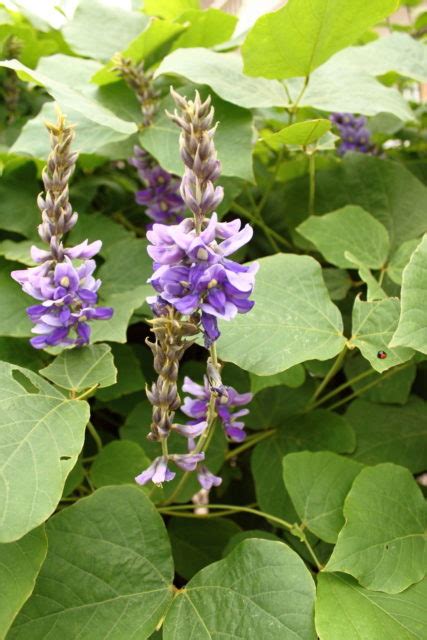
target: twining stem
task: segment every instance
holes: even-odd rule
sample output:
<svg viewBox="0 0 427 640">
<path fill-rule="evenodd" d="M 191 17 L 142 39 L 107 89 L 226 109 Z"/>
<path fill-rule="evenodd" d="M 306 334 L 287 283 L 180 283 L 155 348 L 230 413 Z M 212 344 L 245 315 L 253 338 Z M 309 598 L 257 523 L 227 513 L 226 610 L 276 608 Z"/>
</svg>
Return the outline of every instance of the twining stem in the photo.
<svg viewBox="0 0 427 640">
<path fill-rule="evenodd" d="M 283 519 L 273 515 L 248 506 L 242 506 L 219 504 L 209 504 L 207 508 L 215 510 L 220 510 L 223 515 L 229 515 L 240 512 L 247 513 L 261 517 L 282 527 L 288 530 L 305 544 L 317 568 L 321 570 L 322 566 L 307 539 L 303 529 L 300 525 L 293 524 Z M 165 515 L 171 515 L 184 517 L 203 518 L 207 516 L 193 513 L 185 513 L 185 511 L 194 509 L 194 505 L 178 505 L 163 508 L 163 507 L 158 508 L 159 512 Z"/>
<path fill-rule="evenodd" d="M 403 370 L 409 366 L 410 366 L 411 362 L 406 363 L 406 364 L 392 368 L 381 376 L 377 378 L 370 383 L 364 386 L 357 390 L 353 393 L 345 398 L 328 407 L 329 410 L 335 409 L 358 396 L 362 394 L 366 391 L 392 376 L 396 373 Z"/>
<path fill-rule="evenodd" d="M 99 453 L 102 450 L 103 446 L 102 440 L 101 439 L 95 428 L 91 422 L 89 421 L 87 425 L 87 428 L 93 439 L 95 443 L 96 447 Z"/>
<path fill-rule="evenodd" d="M 225 460 L 231 459 L 247 450 L 256 444 L 270 437 L 275 433 L 276 429 L 269 429 L 253 435 L 248 437 L 243 444 L 227 452 Z"/>
<path fill-rule="evenodd" d="M 309 407 L 314 402 L 326 387 L 339 370 L 340 370 L 347 353 L 347 346 L 345 345 L 342 351 L 338 355 L 331 367 L 324 378 L 315 391 L 311 399 L 310 398 Z"/>
<path fill-rule="evenodd" d="M 316 186 L 315 175 L 316 168 L 315 161 L 315 153 L 313 152 L 308 154 L 309 168 L 309 195 L 308 212 L 310 216 L 315 215 L 315 190 Z"/>
</svg>

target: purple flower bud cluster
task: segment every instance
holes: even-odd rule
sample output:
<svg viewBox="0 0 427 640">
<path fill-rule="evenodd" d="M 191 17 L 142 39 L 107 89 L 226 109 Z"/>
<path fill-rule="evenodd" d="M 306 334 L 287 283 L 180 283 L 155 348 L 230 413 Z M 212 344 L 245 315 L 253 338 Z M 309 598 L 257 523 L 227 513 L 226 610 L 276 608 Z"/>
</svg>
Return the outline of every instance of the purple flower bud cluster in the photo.
<svg viewBox="0 0 427 640">
<path fill-rule="evenodd" d="M 130 158 L 130 163 L 137 169 L 139 177 L 146 188 L 137 191 L 135 197 L 137 204 L 144 206 L 146 215 L 155 222 L 165 224 L 172 224 L 182 221 L 185 213 L 186 207 L 179 193 L 180 184 L 179 180 L 156 164 L 146 151 L 135 145 L 134 150 L 134 157 Z"/>
<path fill-rule="evenodd" d="M 74 169 L 77 156 L 69 150 L 73 135 L 72 127 L 65 126 L 64 118 L 60 115 L 57 125 L 47 125 L 51 134 L 52 150 L 42 176 L 47 196 L 38 196 L 38 205 L 42 214 L 42 222 L 37 229 L 43 241 L 49 244 L 49 250 L 43 250 L 33 246 L 31 250 L 31 256 L 37 266 L 22 270 L 13 271 L 10 276 L 22 286 L 22 290 L 39 302 L 27 308 L 27 313 L 34 325 L 31 332 L 37 335 L 29 341 L 34 348 L 41 349 L 52 346 L 67 346 L 88 344 L 91 330 L 88 321 L 96 319 L 110 319 L 113 313 L 112 308 L 96 307 L 98 290 L 102 282 L 92 277 L 97 264 L 91 258 L 99 252 L 102 243 L 98 241 L 88 244 L 87 240 L 74 247 L 64 248 L 61 237 L 77 223 L 78 214 L 72 210 L 68 197 L 68 181 Z M 79 264 L 74 264 L 72 260 L 77 260 Z"/>
<path fill-rule="evenodd" d="M 369 153 L 373 151 L 374 146 L 370 139 L 370 132 L 366 127 L 367 121 L 364 116 L 355 116 L 349 113 L 335 113 L 330 116 L 331 121 L 337 128 L 342 141 L 338 149 L 339 155 L 344 155 L 348 152 L 353 151 L 364 153 Z"/>
<path fill-rule="evenodd" d="M 197 235 L 194 220 L 186 219 L 177 225 L 168 226 L 155 224 L 146 234 L 150 244 L 147 249 L 154 262 L 154 272 L 149 281 L 160 296 L 147 299 L 150 304 L 158 307 L 159 303 L 168 303 L 183 315 L 191 315 L 199 311 L 207 347 L 220 336 L 217 323 L 218 317 L 229 321 L 239 313 L 245 313 L 251 310 L 254 304 L 249 298 L 253 290 L 255 274 L 259 265 L 243 266 L 231 260 L 227 257 L 252 239 L 253 230 L 248 224 L 242 230 L 240 220 L 221 223 L 214 212 L 210 219 L 204 219 L 202 231 Z"/>
</svg>

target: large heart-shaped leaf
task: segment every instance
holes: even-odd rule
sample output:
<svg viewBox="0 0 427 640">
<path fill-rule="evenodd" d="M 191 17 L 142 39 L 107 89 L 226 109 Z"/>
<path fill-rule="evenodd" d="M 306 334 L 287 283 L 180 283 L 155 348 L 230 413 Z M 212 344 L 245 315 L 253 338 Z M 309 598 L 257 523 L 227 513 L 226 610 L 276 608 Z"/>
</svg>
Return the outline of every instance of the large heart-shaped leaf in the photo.
<svg viewBox="0 0 427 640">
<path fill-rule="evenodd" d="M 48 553 L 33 594 L 15 621 L 9 636 L 10 640 L 43 640 L 48 637 L 79 638 L 86 640 L 109 637 L 113 640 L 148 638 L 160 621 L 172 598 L 173 567 L 170 546 L 164 525 L 151 502 L 138 487 L 125 486 L 100 489 L 91 496 L 81 500 L 74 506 L 63 510 L 50 520 L 47 525 Z"/>
<path fill-rule="evenodd" d="M 427 523 L 427 507 L 422 493 L 408 470 L 402 467 L 388 463 L 363 469 L 357 477 L 345 501 L 344 512 L 346 523 L 339 535 L 337 543 L 326 568 L 329 571 L 342 571 L 354 576 L 364 587 L 389 593 L 399 593 L 424 577 L 427 569 L 427 542 L 425 534 Z"/>
<path fill-rule="evenodd" d="M 238 316 L 231 322 L 221 322 L 222 335 L 218 343 L 219 354 L 222 359 L 233 362 L 244 369 L 260 375 L 265 375 L 277 373 L 309 359 L 328 360 L 341 351 L 345 342 L 341 315 L 338 309 L 331 301 L 323 279 L 320 265 L 312 257 L 288 254 L 279 254 L 260 259 L 260 269 L 257 275 L 254 294 L 255 306 L 250 313 Z"/>
<path fill-rule="evenodd" d="M 393 11 L 397 4 L 395 0 L 336 0 L 290 0 L 284 7 L 276 12 L 261 16 L 249 33 L 243 47 L 245 71 L 248 75 L 270 78 L 286 78 L 298 76 L 307 76 L 333 54 L 356 41 L 369 27 L 374 25 Z"/>
<path fill-rule="evenodd" d="M 38 573 L 45 559 L 47 551 L 47 539 L 43 526 L 30 532 L 19 540 L 4 544 L 0 544 L 0 579 L 1 589 L 0 624 L 0 636 L 4 639 L 10 626 L 24 603 L 32 593 Z"/>
<path fill-rule="evenodd" d="M 0 384 L 2 391 L 0 418 L 0 541 L 5 542 L 16 540 L 41 523 L 54 511 L 61 497 L 67 476 L 75 464 L 83 445 L 85 428 L 89 418 L 89 408 L 86 402 L 68 399 L 42 378 L 29 370 L 6 363 L 0 363 Z"/>
<path fill-rule="evenodd" d="M 364 589 L 350 575 L 321 573 L 318 577 L 316 608 L 316 628 L 321 640 L 386 640 L 422 640 L 427 624 L 427 614 L 425 604 L 427 597 L 427 579 L 414 585 L 397 596 Z"/>
<path fill-rule="evenodd" d="M 178 595 L 173 602 L 165 621 L 163 635 L 165 640 L 187 640 L 192 636 L 200 640 L 209 640 L 214 637 L 265 638 L 267 630 L 269 640 L 315 640 L 313 617 L 314 583 L 301 558 L 283 543 L 264 540 L 246 540 L 239 545 L 224 559 L 207 567 L 198 573 Z"/>
</svg>

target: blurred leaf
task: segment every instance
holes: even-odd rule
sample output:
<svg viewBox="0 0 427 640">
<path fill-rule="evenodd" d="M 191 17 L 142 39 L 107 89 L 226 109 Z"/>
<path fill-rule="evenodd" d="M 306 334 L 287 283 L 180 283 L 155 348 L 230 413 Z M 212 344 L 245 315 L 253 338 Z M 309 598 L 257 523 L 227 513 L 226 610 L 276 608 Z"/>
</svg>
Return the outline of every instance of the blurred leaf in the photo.
<svg viewBox="0 0 427 640">
<path fill-rule="evenodd" d="M 67 349 L 57 356 L 54 361 L 45 368 L 40 370 L 40 374 L 56 384 L 56 385 L 76 393 L 94 386 L 105 387 L 115 384 L 117 377 L 117 372 L 110 346 L 105 344 L 99 344 L 86 346 L 76 349 Z"/>
<path fill-rule="evenodd" d="M 181 34 L 173 44 L 172 49 L 203 47 L 206 49 L 218 44 L 229 40 L 232 36 L 238 20 L 236 16 L 214 8 L 209 8 L 202 11 L 196 10 L 187 11 L 179 16 L 179 22 L 183 24 L 190 24 L 185 32 Z"/>
<path fill-rule="evenodd" d="M 30 249 L 34 242 L 28 241 L 23 241 L 17 242 L 10 240 L 4 240 L 0 242 L 0 255 L 4 257 L 7 260 L 15 261 L 28 266 L 35 266 L 36 263 L 33 261 L 30 255 Z"/>
<path fill-rule="evenodd" d="M 356 449 L 352 455 L 353 458 L 365 464 L 375 464 L 383 462 L 389 462 L 409 468 L 412 473 L 419 473 L 425 470 L 427 461 L 427 403 L 416 397 L 412 397 L 407 405 L 401 407 L 375 404 L 362 399 L 355 400 L 350 406 L 345 414 L 346 418 L 356 433 Z"/>
<path fill-rule="evenodd" d="M 255 394 L 265 388 L 280 386 L 284 385 L 293 388 L 299 387 L 304 383 L 305 377 L 305 371 L 303 365 L 296 365 L 281 373 L 269 376 L 258 376 L 254 374 L 250 374 L 251 388 L 251 392 Z"/>
<path fill-rule="evenodd" d="M 28 639 L 43 640 L 54 630 L 54 634 L 65 638 L 78 635 L 87 638 L 106 637 L 129 638 L 129 630 L 136 629 L 141 638 L 147 638 L 163 617 L 172 599 L 172 585 L 173 569 L 169 543 L 163 521 L 152 504 L 138 487 L 123 486 L 103 488 L 69 508 L 63 510 L 50 519 L 47 526 L 48 542 L 48 553 L 33 594 L 18 616 L 12 628 L 10 638 L 16 640 Z"/>
<path fill-rule="evenodd" d="M 90 477 L 96 489 L 107 485 L 134 484 L 134 478 L 150 465 L 150 461 L 143 450 L 137 443 L 124 440 L 114 440 L 103 447 L 99 454 L 96 457 L 90 469 Z"/>
<path fill-rule="evenodd" d="M 354 302 L 352 318 L 352 336 L 349 342 L 350 348 L 357 347 L 375 370 L 379 372 L 383 372 L 392 367 L 408 361 L 413 355 L 413 350 L 405 347 L 397 347 L 393 348 L 388 346 L 392 336 L 397 326 L 400 309 L 400 301 L 396 298 L 391 298 L 370 302 L 361 301 L 358 296 Z M 380 351 L 386 352 L 386 358 L 382 359 L 377 356 Z"/>
<path fill-rule="evenodd" d="M 144 0 L 144 10 L 148 15 L 153 15 L 172 20 L 182 15 L 183 12 L 190 10 L 196 10 L 200 9 L 200 4 L 199 0 Z"/>
<path fill-rule="evenodd" d="M 199 571 L 209 564 L 221 559 L 223 551 L 229 541 L 240 529 L 238 525 L 232 521 L 224 518 L 189 520 L 176 517 L 172 517 L 168 525 L 168 532 L 172 548 L 176 573 L 188 581 Z"/>
<path fill-rule="evenodd" d="M 402 592 L 412 584 L 420 581 L 426 573 L 426 548 L 425 531 L 427 523 L 427 507 L 421 491 L 408 470 L 396 465 L 386 463 L 363 469 L 357 477 L 346 499 L 344 506 L 344 514 L 346 522 L 338 537 L 337 543 L 326 568 L 327 572 L 340 571 L 351 574 L 366 588 L 393 594 Z"/>
<path fill-rule="evenodd" d="M 336 542 L 338 534 L 344 524 L 343 507 L 345 498 L 355 478 L 362 469 L 362 465 L 331 452 L 305 452 L 287 454 L 283 459 L 283 473 L 284 483 L 303 525 L 321 539 L 332 543 Z"/>
<path fill-rule="evenodd" d="M 40 184 L 36 177 L 36 168 L 33 162 L 27 162 L 12 171 L 4 172 L 0 179 L 0 228 L 19 233 L 27 237 L 34 237 L 36 233 L 36 228 L 39 222 L 40 215 L 36 203 L 37 194 L 40 190 Z"/>
<path fill-rule="evenodd" d="M 103 61 L 107 60 L 117 51 L 123 50 L 129 42 L 143 30 L 147 23 L 147 17 L 140 12 L 130 12 L 118 6 L 113 7 L 97 0 L 80 0 L 72 19 L 66 23 L 63 29 L 63 34 L 66 41 L 75 53 Z"/>
<path fill-rule="evenodd" d="M 427 313 L 427 233 L 414 252 L 402 275 L 401 312 L 398 325 L 390 343 L 390 348 L 399 348 L 410 347 L 427 355 L 427 325 L 426 321 Z"/>
<path fill-rule="evenodd" d="M 238 635 L 244 638 L 265 637 L 265 632 L 268 628 L 269 640 L 290 640 L 297 637 L 301 640 L 315 640 L 313 619 L 314 597 L 315 592 L 313 580 L 300 557 L 283 543 L 264 540 L 245 540 L 224 559 L 207 567 L 195 576 L 173 601 L 166 618 L 163 633 L 164 640 L 188 640 L 188 630 L 192 629 L 194 637 L 206 639 L 216 635 L 229 636 Z"/>
<path fill-rule="evenodd" d="M 391 257 L 387 267 L 387 274 L 393 282 L 399 285 L 402 285 L 402 279 L 403 271 L 419 243 L 419 239 L 414 239 L 412 240 L 408 240 L 398 247 Z"/>
<path fill-rule="evenodd" d="M 68 399 L 42 378 L 29 370 L 6 363 L 1 363 L 2 411 L 0 415 L 0 465 L 3 469 L 2 486 L 0 493 L 0 510 L 3 514 L 0 541 L 5 542 L 16 540 L 41 523 L 54 511 L 62 495 L 66 477 L 74 466 L 83 445 L 85 428 L 89 418 L 89 408 L 87 403 Z"/>
<path fill-rule="evenodd" d="M 371 215 L 358 206 L 347 206 L 339 210 L 320 216 L 311 216 L 297 228 L 298 232 L 313 243 L 316 247 L 329 262 L 340 268 L 354 268 L 354 263 L 346 258 L 345 253 L 349 249 L 358 262 L 369 268 L 380 269 L 387 259 L 389 248 L 389 239 L 387 229 Z"/>
<path fill-rule="evenodd" d="M 143 392 L 145 384 L 145 380 L 141 370 L 140 363 L 130 345 L 115 344 L 111 347 L 114 358 L 114 362 L 117 369 L 117 381 L 115 385 L 107 389 L 101 390 L 96 394 L 97 399 L 105 402 L 131 393 L 136 391 Z"/>
<path fill-rule="evenodd" d="M 178 49 L 164 58 L 156 72 L 156 78 L 163 74 L 181 76 L 196 84 L 206 84 L 220 97 L 230 103 L 246 108 L 278 106 L 285 106 L 289 102 L 284 88 L 279 82 L 266 80 L 261 78 L 251 78 L 243 74 L 241 60 L 235 53 L 225 54 L 215 52 L 202 48 Z"/>
<path fill-rule="evenodd" d="M 298 76 L 307 76 L 336 52 L 353 43 L 369 28 L 393 12 L 396 7 L 396 0 L 372 0 L 368 5 L 360 0 L 338 0 L 331 5 L 320 0 L 289 0 L 285 7 L 273 13 L 268 13 L 260 17 L 248 34 L 242 49 L 245 65 L 245 74 L 270 78 L 286 78 Z"/>
<path fill-rule="evenodd" d="M 316 629 L 322 640 L 335 640 L 342 638 L 353 640 L 415 640 L 422 638 L 427 622 L 425 603 L 427 596 L 427 580 L 419 582 L 398 595 L 392 595 L 365 589 L 352 578 L 343 574 L 319 573 L 316 606 Z"/>
<path fill-rule="evenodd" d="M 346 270 L 331 268 L 322 268 L 322 275 L 332 300 L 341 300 L 345 298 L 352 285 L 351 278 Z"/>
<path fill-rule="evenodd" d="M 0 611 L 0 634 L 4 639 L 14 619 L 25 602 L 32 593 L 38 573 L 45 559 L 47 551 L 47 540 L 43 525 L 27 534 L 19 540 L 5 544 L 0 544 L 0 579 L 2 595 L 2 605 Z"/>
<path fill-rule="evenodd" d="M 219 358 L 233 362 L 242 368 L 258 375 L 276 374 L 310 358 L 324 360 L 329 359 L 341 351 L 345 341 L 342 331 L 342 319 L 338 308 L 331 302 L 322 277 L 320 265 L 312 257 L 288 254 L 279 254 L 260 259 L 260 267 L 253 296 L 255 303 L 254 309 L 248 315 L 239 315 L 231 323 L 221 322 L 220 328 L 222 333 L 218 343 Z"/>
<path fill-rule="evenodd" d="M 20 285 L 11 278 L 10 273 L 15 268 L 20 269 L 24 265 L 15 264 L 0 258 L 0 287 L 2 294 L 2 303 L 0 306 L 0 336 L 26 337 L 30 336 L 31 323 L 25 309 L 33 303 L 33 299 L 22 291 Z"/>
</svg>

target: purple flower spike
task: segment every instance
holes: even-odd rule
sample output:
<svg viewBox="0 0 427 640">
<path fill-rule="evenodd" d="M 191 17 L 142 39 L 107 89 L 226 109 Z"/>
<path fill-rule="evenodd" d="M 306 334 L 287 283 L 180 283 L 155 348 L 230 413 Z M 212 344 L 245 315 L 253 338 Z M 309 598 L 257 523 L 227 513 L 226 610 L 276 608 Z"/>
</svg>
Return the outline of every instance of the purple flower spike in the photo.
<svg viewBox="0 0 427 640">
<path fill-rule="evenodd" d="M 162 456 L 155 459 L 151 465 L 147 469 L 137 476 L 135 477 L 135 481 L 140 485 L 144 485 L 151 480 L 155 485 L 161 486 L 163 482 L 171 481 L 175 476 L 176 474 L 168 469 L 168 461 L 167 457 Z"/>
<path fill-rule="evenodd" d="M 211 472 L 203 465 L 199 465 L 197 473 L 198 480 L 203 489 L 209 491 L 213 486 L 218 487 L 222 482 L 222 477 L 216 476 Z"/>
</svg>

